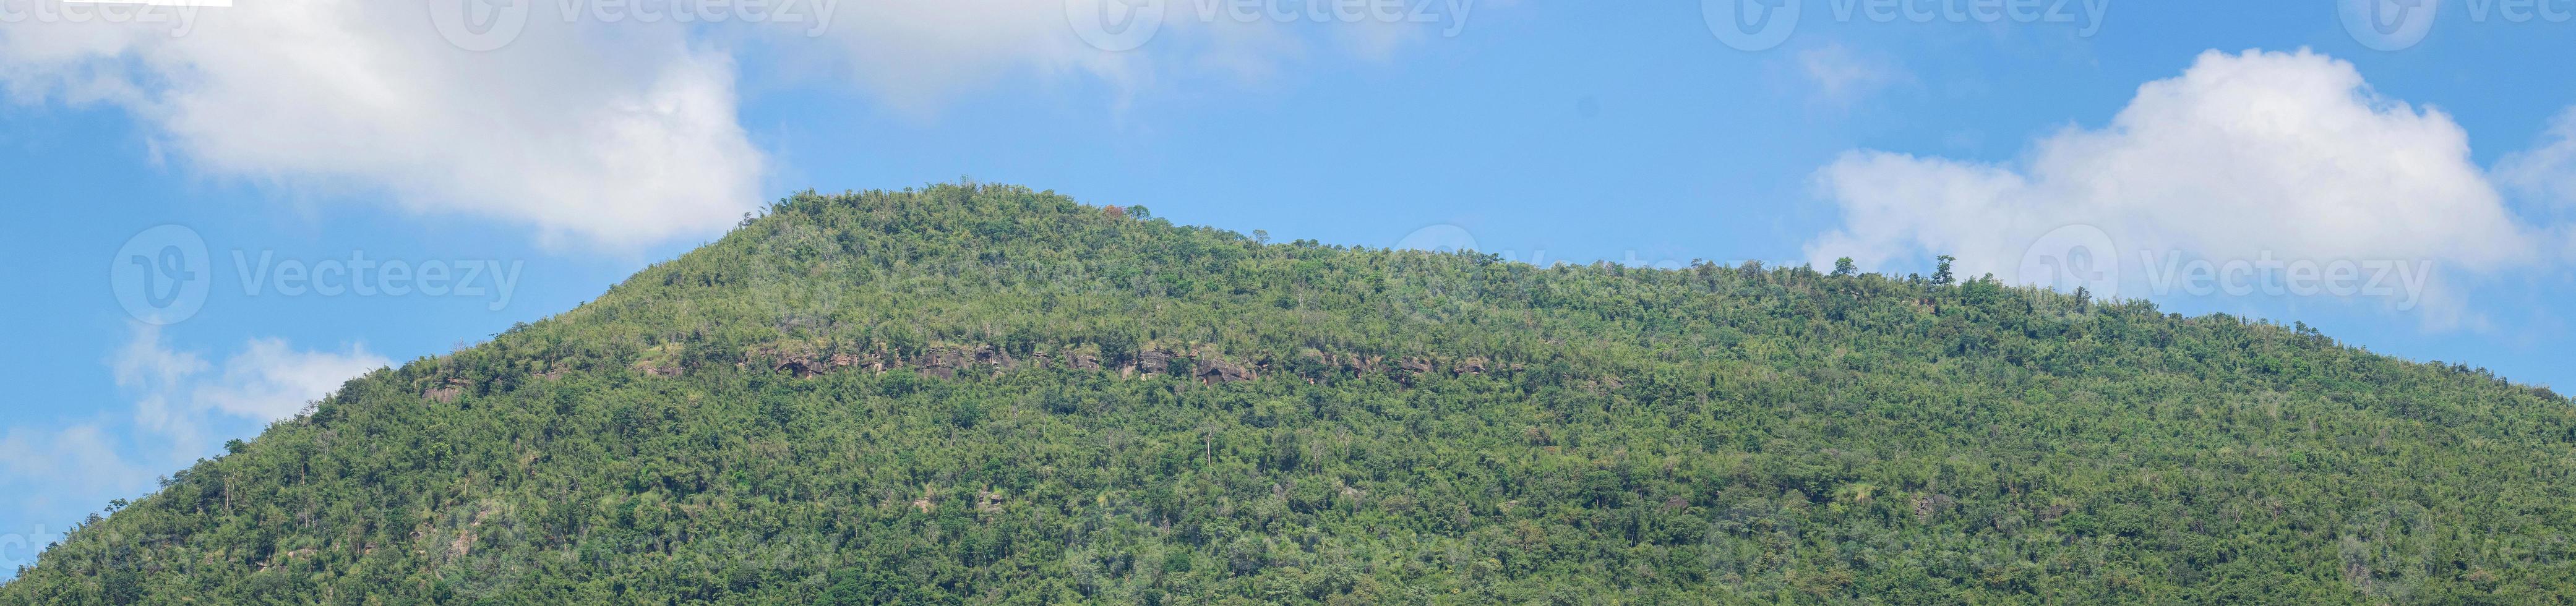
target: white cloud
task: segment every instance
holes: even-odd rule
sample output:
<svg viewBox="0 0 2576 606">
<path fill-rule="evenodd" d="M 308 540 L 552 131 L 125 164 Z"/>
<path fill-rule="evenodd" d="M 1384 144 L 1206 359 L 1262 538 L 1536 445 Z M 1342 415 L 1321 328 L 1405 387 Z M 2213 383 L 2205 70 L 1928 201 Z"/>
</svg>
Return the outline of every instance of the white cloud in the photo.
<svg viewBox="0 0 2576 606">
<path fill-rule="evenodd" d="M 941 101 L 963 92 L 995 85 L 1016 74 L 1051 76 L 1086 74 L 1119 84 L 1134 84 L 1142 75 L 1139 55 L 1105 52 L 1087 45 L 1068 24 L 1067 0 L 972 0 L 952 1 L 846 1 L 838 10 L 854 14 L 836 15 L 820 39 L 839 48 L 836 61 L 859 85 L 899 108 L 927 114 Z M 813 30 L 801 24 L 781 23 L 777 30 L 791 47 L 802 48 Z"/>
<path fill-rule="evenodd" d="M 275 420 L 294 415 L 308 402 L 318 400 L 336 391 L 343 383 L 368 371 L 389 366 L 389 360 L 367 352 L 363 346 L 353 346 L 345 353 L 296 351 L 279 339 L 253 339 L 243 351 L 226 361 L 221 376 L 197 387 L 193 393 L 195 402 L 206 409 L 249 419 Z"/>
<path fill-rule="evenodd" d="M 854 82 L 895 107 L 918 114 L 933 114 L 940 103 L 960 94 L 995 87 L 1038 88 L 1065 77 L 1086 77 L 1109 86 L 1120 105 L 1154 83 L 1214 74 L 1253 84 L 1276 78 L 1282 67 L 1316 56 L 1309 47 L 1322 47 L 1357 60 L 1382 61 L 1428 39 L 1461 36 L 1479 8 L 1514 5 L 1514 0 L 1421 0 L 1396 6 L 1331 4 L 1290 0 L 1246 4 L 1206 0 L 895 0 L 841 3 L 826 28 L 808 22 L 775 24 L 769 40 L 802 56 L 808 38 L 818 37 L 840 48 L 831 62 Z M 1094 46 L 1114 39 L 1136 44 L 1133 49 Z M 1159 11 L 1155 17 L 1139 17 L 1135 11 Z"/>
<path fill-rule="evenodd" d="M 300 351 L 278 339 L 253 339 L 238 353 L 215 365 L 194 353 L 177 350 L 163 343 L 160 326 L 136 324 L 131 339 L 107 361 L 117 384 L 135 400 L 131 426 L 109 418 L 72 421 L 47 429 L 35 424 L 13 425 L 0 434 L 0 494 L 11 494 L 0 517 L 0 567 L 31 563 L 38 548 L 111 499 L 139 497 L 153 488 L 151 478 L 212 454 L 213 443 L 295 414 L 308 402 L 328 396 L 346 381 L 390 362 L 354 345 L 344 352 Z"/>
<path fill-rule="evenodd" d="M 1385 58 L 1415 40 L 1461 34 L 1475 0 L 1410 3 L 1394 14 L 1337 12 L 1336 6 L 1268 2 L 1248 21 L 1226 3 L 1147 0 L 812 0 L 768 5 L 769 23 L 677 23 L 640 5 L 591 0 L 494 4 L 527 8 L 524 30 L 496 51 L 470 52 L 449 41 L 421 3 L 356 0 L 248 1 L 229 8 L 155 9 L 169 21 L 25 19 L 0 30 L 0 86 L 19 102 L 47 100 L 118 105 L 143 122 L 156 150 L 201 173 L 281 187 L 307 200 L 387 199 L 412 212 L 490 217 L 530 226 L 552 241 L 564 237 L 622 248 L 722 230 L 743 211 L 758 207 L 768 162 L 739 125 L 735 57 L 726 44 L 768 43 L 763 67 L 818 68 L 913 114 L 933 114 L 939 104 L 963 93 L 1036 87 L 1069 75 L 1104 84 L 1120 108 L 1161 75 L 1229 74 L 1251 82 L 1267 79 L 1318 42 L 1364 59 Z M 1073 20 L 1111 5 L 1163 11 L 1141 49 L 1115 53 L 1086 43 Z M 97 11 L 96 5 L 32 0 L 11 4 L 22 12 Z"/>
<path fill-rule="evenodd" d="M 2122 266 L 2136 276 L 2139 252 L 2176 251 L 2202 259 L 2437 262 L 2444 283 L 2456 270 L 2485 274 L 2528 262 L 2536 247 L 2534 235 L 2517 223 L 2484 171 L 2470 161 L 2467 134 L 2445 114 L 2374 95 L 2351 64 L 2303 50 L 2295 52 L 2204 53 L 2179 77 L 2144 84 L 2127 107 L 2101 129 L 2070 128 L 2037 141 L 2018 164 L 1985 164 L 1870 150 L 1849 152 L 1814 175 L 1822 196 L 1840 207 L 1844 225 L 1807 245 L 1811 261 L 1851 255 L 1865 267 L 1937 254 L 1956 254 L 1963 277 L 1990 272 L 2013 282 L 2027 248 L 2044 234 L 2065 225 L 2091 225 L 2105 230 L 2123 252 Z M 2429 325 L 2460 321 L 2456 305 L 2427 305 Z"/>
<path fill-rule="evenodd" d="M 119 455 L 116 441 L 96 423 L 77 423 L 55 431 L 37 431 L 18 425 L 0 433 L 0 487 L 7 490 L 18 516 L 41 516 L 46 512 L 91 510 L 114 498 L 132 498 L 149 489 L 151 472 Z M 31 527 L 0 527 L 0 567 L 31 563 L 36 552 L 50 537 L 40 540 L 25 537 L 29 535 L 59 535 L 73 520 L 66 519 L 54 525 Z M 15 539 L 34 546 L 8 544 Z"/>
<path fill-rule="evenodd" d="M 1908 76 L 1889 61 L 1873 57 L 1866 57 L 1840 44 L 1830 44 L 1800 51 L 1796 56 L 1801 72 L 1815 85 L 1817 98 L 1836 104 L 1846 104 L 1875 93 L 1884 88 L 1906 80 Z"/>
<path fill-rule="evenodd" d="M 2537 147 L 2509 155 L 2498 162 L 2496 173 L 2499 180 L 2522 194 L 2560 210 L 2576 210 L 2576 107 L 2557 114 Z"/>
<path fill-rule="evenodd" d="M 335 199 L 389 197 L 410 211 L 488 216 L 533 226 L 550 238 L 573 235 L 592 243 L 628 246 L 720 230 L 741 211 L 757 206 L 764 159 L 737 124 L 733 67 L 727 53 L 693 47 L 681 28 L 596 28 L 536 17 L 509 46 L 486 53 L 467 52 L 442 37 L 419 3 L 316 0 L 300 2 L 241 2 L 236 8 L 166 9 L 189 20 L 160 23 L 29 21 L 0 30 L 0 80 L 20 102 L 47 98 L 118 105 L 149 126 L 157 147 L 208 174 L 249 179 Z M 61 10 L 60 0 L 40 0 L 39 10 Z"/>
<path fill-rule="evenodd" d="M 137 394 L 136 420 L 143 428 L 162 433 L 177 433 L 185 428 L 178 424 L 183 412 L 173 409 L 173 396 L 180 393 L 185 381 L 209 367 L 202 358 L 192 353 L 176 351 L 162 345 L 158 325 L 136 325 L 133 336 L 109 362 L 117 385 Z"/>
<path fill-rule="evenodd" d="M 219 422 L 263 424 L 292 416 L 308 403 L 329 396 L 345 382 L 375 368 L 389 367 L 391 361 L 367 351 L 362 345 L 352 345 L 344 352 L 300 351 L 279 339 L 251 339 L 240 352 L 222 361 L 219 372 L 195 353 L 178 351 L 162 343 L 159 326 L 136 325 L 132 339 L 109 361 L 119 386 L 136 397 L 136 427 L 168 439 L 183 456 L 213 438 L 211 424 Z"/>
</svg>

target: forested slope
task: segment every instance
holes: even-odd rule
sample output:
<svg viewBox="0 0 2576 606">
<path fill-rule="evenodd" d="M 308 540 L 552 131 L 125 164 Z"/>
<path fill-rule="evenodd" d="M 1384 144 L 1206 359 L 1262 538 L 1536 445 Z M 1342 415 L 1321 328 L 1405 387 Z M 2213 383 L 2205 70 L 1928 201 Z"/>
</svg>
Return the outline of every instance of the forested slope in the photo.
<svg viewBox="0 0 2576 606">
<path fill-rule="evenodd" d="M 2465 367 L 2414 363 L 2349 348 L 2308 330 L 1997 285 L 1759 267 L 1536 267 L 1488 257 L 1262 241 L 1010 186 L 939 185 L 912 191 L 795 196 L 709 246 L 648 269 L 574 311 L 512 329 L 477 347 L 368 374 L 232 453 L 173 474 L 157 492 L 78 529 L 0 590 L 0 604 L 1541 603 L 2564 603 L 2576 598 L 2575 408 L 2565 398 Z"/>
</svg>

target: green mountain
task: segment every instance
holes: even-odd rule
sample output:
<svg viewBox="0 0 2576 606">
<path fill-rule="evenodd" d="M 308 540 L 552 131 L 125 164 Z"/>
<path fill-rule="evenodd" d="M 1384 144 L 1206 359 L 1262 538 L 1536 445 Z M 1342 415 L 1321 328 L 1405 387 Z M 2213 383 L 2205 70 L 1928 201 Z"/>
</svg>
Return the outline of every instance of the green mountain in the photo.
<svg viewBox="0 0 2576 606">
<path fill-rule="evenodd" d="M 371 373 L 223 457 L 172 474 L 155 493 L 80 527 L 0 590 L 0 604 L 958 604 L 2427 603 L 2564 603 L 2576 598 L 2576 408 L 2565 398 L 2468 368 L 2384 358 L 2300 328 L 2003 286 L 1775 267 L 1538 267 L 1481 256 L 1270 242 L 1016 187 L 943 184 L 913 191 L 794 196 L 711 245 L 645 270 L 580 308 L 505 332 L 474 348 Z"/>
</svg>

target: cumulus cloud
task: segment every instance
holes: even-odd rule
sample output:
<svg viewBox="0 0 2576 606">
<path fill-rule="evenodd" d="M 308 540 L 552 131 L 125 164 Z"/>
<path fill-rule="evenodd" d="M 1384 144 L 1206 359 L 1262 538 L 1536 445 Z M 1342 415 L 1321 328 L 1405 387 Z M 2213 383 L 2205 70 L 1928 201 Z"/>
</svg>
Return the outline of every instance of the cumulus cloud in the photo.
<svg viewBox="0 0 2576 606">
<path fill-rule="evenodd" d="M 324 199 L 390 199 L 413 212 L 486 216 L 532 226 L 548 237 L 574 236 L 589 243 L 628 246 L 723 229 L 739 213 L 757 205 L 764 160 L 737 123 L 733 65 L 728 54 L 691 45 L 684 29 L 607 27 L 534 17 L 508 46 L 475 53 L 442 36 L 420 3 L 319 0 L 306 2 L 243 2 L 232 8 L 155 8 L 128 18 L 29 19 L 0 30 L 0 83 L 17 99 L 113 104 L 147 124 L 157 149 L 204 173 L 279 186 Z M 55 0 L 34 0 L 32 14 L 84 9 Z"/>
<path fill-rule="evenodd" d="M 2142 267 L 2141 255 L 2182 254 L 2196 259 L 2432 263 L 2440 274 L 2494 272 L 2531 261 L 2536 236 L 2519 224 L 2484 171 L 2470 160 L 2467 136 L 2445 113 L 2376 95 L 2351 64 L 2301 49 L 2297 52 L 2204 53 L 2179 77 L 2147 83 L 2104 128 L 2069 128 L 2034 142 L 2021 161 L 1999 165 L 1871 150 L 1849 152 L 1814 175 L 1821 196 L 1840 208 L 1844 225 L 1811 241 L 1806 255 L 1820 263 L 1848 255 L 1866 267 L 1937 254 L 1956 254 L 1965 277 L 1991 272 L 2008 281 L 2035 281 L 2042 276 L 2016 276 L 2033 242 L 2066 225 L 2101 228 L 2124 254 L 2118 263 L 2132 278 L 2161 268 Z M 2428 324 L 2461 321 L 2456 306 L 2428 305 Z M 2421 293 L 2439 301 L 2447 293 Z"/>
<path fill-rule="evenodd" d="M 9 1 L 17 19 L 0 32 L 0 84 L 14 100 L 114 105 L 138 118 L 159 154 L 204 174 L 276 186 L 309 200 L 388 200 L 411 212 L 486 217 L 528 225 L 551 240 L 625 248 L 721 230 L 740 213 L 758 206 L 768 162 L 739 125 L 735 49 L 766 43 L 762 66 L 835 75 L 900 110 L 925 116 L 962 93 L 1037 86 L 1068 75 L 1104 86 L 1122 108 L 1160 75 L 1218 73 L 1258 82 L 1319 44 L 1365 59 L 1388 57 L 1414 40 L 1461 34 L 1476 0 L 1426 0 L 1383 9 L 1293 2 L 1260 3 L 1245 14 L 1229 3 L 1146 0 L 796 0 L 750 8 L 738 3 L 464 2 L 466 11 L 512 6 L 526 11 L 488 51 L 484 30 L 444 31 L 437 16 L 459 4 L 331 0 L 242 2 L 232 8 L 108 8 L 59 0 Z M 724 22 L 677 23 L 673 9 L 723 14 Z M 1137 11 L 1160 16 L 1137 30 L 1109 18 Z"/>
</svg>

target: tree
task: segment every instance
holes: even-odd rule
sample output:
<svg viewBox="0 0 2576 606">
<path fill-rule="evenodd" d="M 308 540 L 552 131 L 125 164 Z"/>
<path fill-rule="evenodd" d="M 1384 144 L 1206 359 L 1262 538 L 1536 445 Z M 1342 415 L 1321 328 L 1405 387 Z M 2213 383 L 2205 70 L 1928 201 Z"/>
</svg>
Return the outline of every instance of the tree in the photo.
<svg viewBox="0 0 2576 606">
<path fill-rule="evenodd" d="M 2576 602 L 2555 537 L 2576 534 L 2576 503 L 2530 485 L 2576 433 L 2559 392 L 2508 383 L 2473 365 L 2421 364 L 2336 345 L 2307 325 L 2162 313 L 2146 301 L 2105 301 L 2103 313 L 2063 314 L 2068 295 L 1978 278 L 1936 290 L 1922 277 L 1826 280 L 1805 268 L 1534 265 L 1343 246 L 1246 247 L 1236 231 L 1104 218 L 1102 208 L 1004 186 L 935 185 L 929 191 L 794 198 L 742 233 L 639 273 L 574 313 L 511 328 L 483 344 L 353 379 L 304 417 L 270 425 L 244 452 L 169 471 L 155 492 L 78 526 L 0 590 L 0 605 L 326 602 L 818 604 L 1384 602 L 1447 594 L 1462 602 L 2126 603 L 2161 595 L 2244 603 Z M 1424 281 L 1485 283 L 1433 322 L 1399 313 L 1388 291 Z M 1433 556 L 1426 568 L 1347 565 L 1335 553 Z M 425 393 L 460 380 L 478 386 L 475 401 L 433 406 Z M 1855 553 L 1939 567 L 1854 566 Z"/>
<path fill-rule="evenodd" d="M 1936 270 L 1932 277 L 1933 284 L 1944 286 L 1953 284 L 1956 280 L 1953 271 L 1953 264 L 1956 258 L 1950 255 L 1941 255 L 1936 258 L 1937 262 Z"/>
<path fill-rule="evenodd" d="M 1858 273 L 1854 260 L 1850 257 L 1842 257 L 1835 260 L 1834 268 L 1831 275 L 1839 277 L 1851 276 Z"/>
<path fill-rule="evenodd" d="M 1262 229 L 1254 229 L 1251 235 L 1253 239 L 1257 244 L 1266 245 L 1270 243 L 1271 239 L 1270 233 Z"/>
<path fill-rule="evenodd" d="M 835 574 L 839 579 L 824 591 L 817 603 L 834 606 L 871 606 L 885 604 L 938 604 L 952 601 L 919 584 L 888 571 L 855 569 Z"/>
</svg>

